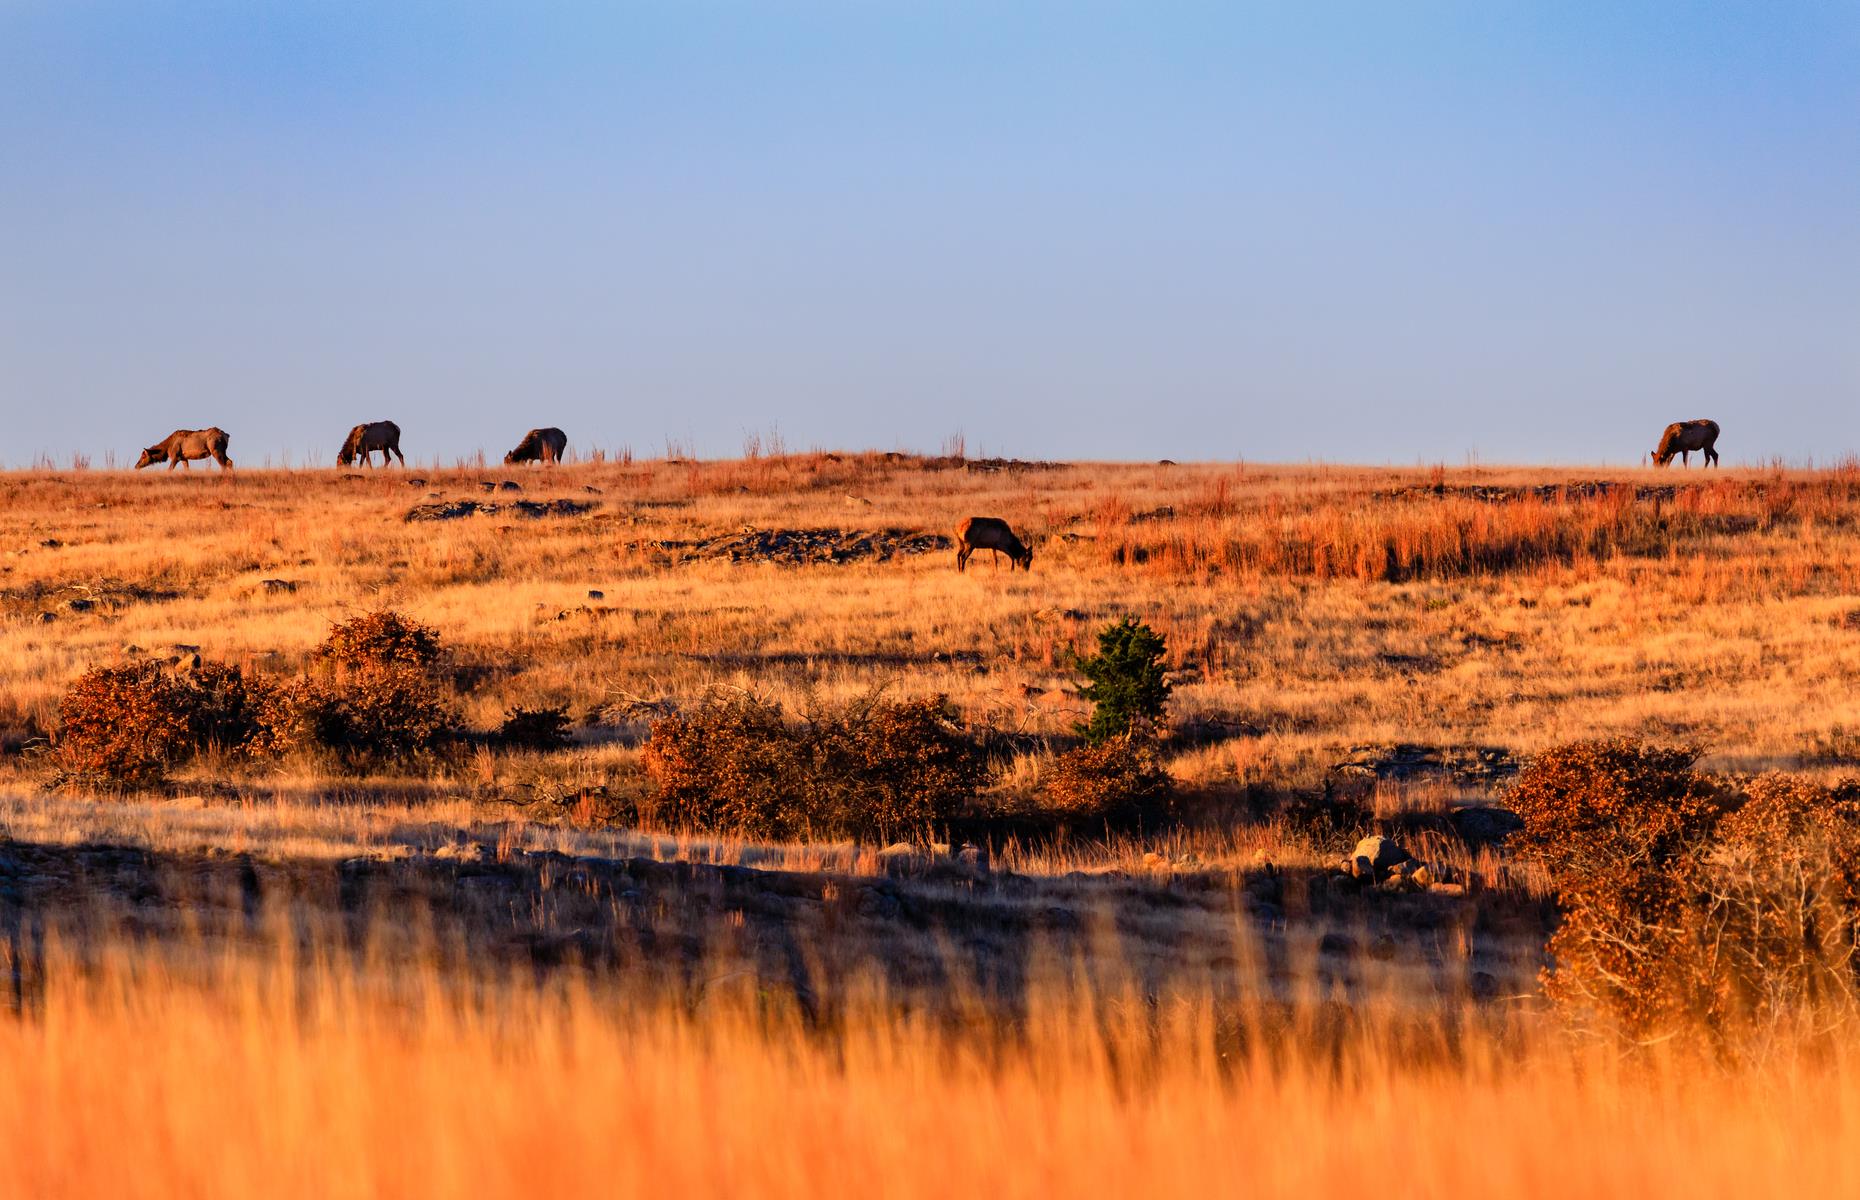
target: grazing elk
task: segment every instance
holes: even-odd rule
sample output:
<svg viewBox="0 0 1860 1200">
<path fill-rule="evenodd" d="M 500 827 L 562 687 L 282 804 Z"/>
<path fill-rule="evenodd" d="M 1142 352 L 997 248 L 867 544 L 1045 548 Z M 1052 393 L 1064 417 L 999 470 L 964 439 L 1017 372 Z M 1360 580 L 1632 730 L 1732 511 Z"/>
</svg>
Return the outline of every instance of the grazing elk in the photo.
<svg viewBox="0 0 1860 1200">
<path fill-rule="evenodd" d="M 378 421 L 356 425 L 349 433 L 338 455 L 338 465 L 345 467 L 352 465 L 359 454 L 364 465 L 372 466 L 372 453 L 379 450 L 383 455 L 383 468 L 391 463 L 390 454 L 398 458 L 403 467 L 407 464 L 400 448 L 400 427 L 392 421 Z"/>
<path fill-rule="evenodd" d="M 545 427 L 530 430 L 516 448 L 504 456 L 503 461 L 506 465 L 541 461 L 545 465 L 561 462 L 567 442 L 566 434 L 557 427 Z"/>
<path fill-rule="evenodd" d="M 187 465 L 191 471 L 191 460 L 212 458 L 225 470 L 233 465 L 226 452 L 230 437 L 218 426 L 200 430 L 177 430 L 157 444 L 143 449 L 136 465 L 137 470 L 166 460 L 171 471 L 178 465 Z"/>
<path fill-rule="evenodd" d="M 966 569 L 966 563 L 975 550 L 984 549 L 995 551 L 997 565 L 1001 554 L 1006 554 L 1012 565 L 1031 571 L 1032 551 L 1015 534 L 1005 520 L 989 517 L 969 517 L 957 527 L 956 536 L 958 544 L 957 561 L 959 571 Z"/>
<path fill-rule="evenodd" d="M 1675 455 L 1681 456 L 1683 465 L 1689 466 L 1689 452 L 1696 450 L 1703 451 L 1706 466 L 1719 465 L 1719 456 L 1714 447 L 1720 432 L 1719 424 L 1707 418 L 1674 423 L 1667 427 L 1653 455 L 1655 466 L 1666 467 Z"/>
</svg>

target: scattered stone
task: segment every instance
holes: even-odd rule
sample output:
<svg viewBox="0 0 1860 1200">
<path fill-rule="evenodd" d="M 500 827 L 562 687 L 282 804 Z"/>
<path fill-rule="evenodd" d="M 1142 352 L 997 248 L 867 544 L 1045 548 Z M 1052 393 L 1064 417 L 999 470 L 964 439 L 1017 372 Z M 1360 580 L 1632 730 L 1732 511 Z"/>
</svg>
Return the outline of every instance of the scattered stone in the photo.
<svg viewBox="0 0 1860 1200">
<path fill-rule="evenodd" d="M 1497 977 L 1487 971 L 1473 971 L 1469 979 L 1469 992 L 1474 1000 L 1482 1002 L 1490 1002 L 1498 997 L 1500 984 Z"/>
<path fill-rule="evenodd" d="M 63 544 L 58 538 L 48 538 L 41 541 L 39 544 L 42 548 L 51 549 L 55 549 L 62 548 Z"/>
<path fill-rule="evenodd" d="M 1360 878 L 1384 879 L 1396 867 L 1411 860 L 1411 855 L 1391 839 L 1377 835 L 1373 835 L 1360 840 L 1352 852 L 1351 861 L 1355 868 L 1354 873 Z"/>
<path fill-rule="evenodd" d="M 1325 934 L 1319 939 L 1318 950 L 1320 954 L 1342 957 L 1346 957 L 1354 953 L 1356 946 L 1355 940 L 1345 933 L 1332 931 Z"/>
<path fill-rule="evenodd" d="M 479 485 L 481 492 L 490 493 L 497 491 L 497 484 L 492 481 L 479 481 Z"/>
<path fill-rule="evenodd" d="M 407 486 L 417 488 L 425 487 L 427 483 L 426 479 L 422 477 L 413 477 L 406 480 Z"/>
<path fill-rule="evenodd" d="M 1489 845 L 1502 842 L 1510 835 L 1522 829 L 1524 824 L 1521 817 L 1507 809 L 1491 806 L 1469 806 L 1453 810 L 1449 817 L 1456 831 L 1463 840 L 1474 845 Z"/>
<path fill-rule="evenodd" d="M 605 598 L 604 591 L 597 589 L 591 589 L 587 591 L 587 598 L 595 600 L 600 600 Z"/>
<path fill-rule="evenodd" d="M 880 866 L 887 874 L 896 875 L 908 873 L 916 867 L 920 860 L 920 851 L 909 843 L 900 842 L 884 847 L 875 854 Z"/>
<path fill-rule="evenodd" d="M 44 624 L 54 623 L 57 619 L 57 615 L 52 612 L 48 611 L 43 611 L 38 614 L 37 619 L 39 623 Z"/>
<path fill-rule="evenodd" d="M 82 598 L 76 598 L 68 601 L 67 606 L 72 612 L 86 612 L 95 608 L 96 604 L 93 600 Z"/>
<path fill-rule="evenodd" d="M 504 480 L 499 483 L 498 490 L 509 492 L 521 492 L 525 489 L 518 483 L 510 480 Z"/>
<path fill-rule="evenodd" d="M 170 652 L 181 655 L 198 654 L 201 648 L 199 645 L 176 643 L 170 646 Z"/>
</svg>

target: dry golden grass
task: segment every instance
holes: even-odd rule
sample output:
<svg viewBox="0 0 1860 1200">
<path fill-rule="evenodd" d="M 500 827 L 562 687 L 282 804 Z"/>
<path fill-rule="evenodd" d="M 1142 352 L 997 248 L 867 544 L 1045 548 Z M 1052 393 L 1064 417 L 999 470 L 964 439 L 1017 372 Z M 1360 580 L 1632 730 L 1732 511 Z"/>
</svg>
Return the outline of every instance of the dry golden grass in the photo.
<svg viewBox="0 0 1860 1200">
<path fill-rule="evenodd" d="M 177 1196 L 866 1195 L 1306 1195 L 1364 1191 L 1421 1195 L 1685 1197 L 1852 1194 L 1860 1173 L 1846 1147 L 1859 1131 L 1853 1067 L 1845 1050 L 1729 1073 L 1649 1051 L 1632 1056 L 1569 1041 L 1529 1016 L 1415 1011 L 1390 994 L 1367 1000 L 1342 1030 L 1316 1001 L 1222 1008 L 1203 996 L 1080 995 L 1054 974 L 1022 1023 L 930 1024 L 871 1001 L 831 1028 L 809 1029 L 779 1002 L 720 981 L 694 1006 L 640 998 L 596 980 L 547 985 L 426 968 L 383 975 L 330 948 L 299 951 L 290 939 L 241 952 L 175 951 L 113 940 L 80 965 L 54 946 L 45 987 L 0 1026 L 8 1083 L 0 1092 L 0 1194 Z"/>
</svg>

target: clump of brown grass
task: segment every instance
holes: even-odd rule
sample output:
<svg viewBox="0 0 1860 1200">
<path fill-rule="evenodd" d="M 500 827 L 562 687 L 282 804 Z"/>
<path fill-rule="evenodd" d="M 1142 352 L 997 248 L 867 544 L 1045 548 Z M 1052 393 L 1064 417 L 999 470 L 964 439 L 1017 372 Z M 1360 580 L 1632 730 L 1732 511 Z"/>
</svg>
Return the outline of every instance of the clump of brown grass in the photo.
<svg viewBox="0 0 1860 1200">
<path fill-rule="evenodd" d="M 1220 492 L 1190 502 L 1179 514 L 1135 530 L 1127 508 L 1101 508 L 1097 515 L 1099 550 L 1112 565 L 1145 564 L 1151 573 L 1201 575 L 1212 572 L 1389 582 L 1505 575 L 1542 568 L 1589 566 L 1619 557 L 1657 555 L 1701 543 L 1711 537 L 1805 524 L 1830 526 L 1850 521 L 1833 486 L 1777 485 L 1765 488 L 1723 483 L 1640 497 L 1632 486 L 1509 492 L 1495 488 L 1470 496 L 1437 484 L 1435 490 L 1294 505 L 1279 498 L 1250 509 L 1234 509 Z"/>
<path fill-rule="evenodd" d="M 40 742 L 45 732 L 35 709 L 12 695 L 0 696 L 0 757 L 16 754 Z"/>
</svg>

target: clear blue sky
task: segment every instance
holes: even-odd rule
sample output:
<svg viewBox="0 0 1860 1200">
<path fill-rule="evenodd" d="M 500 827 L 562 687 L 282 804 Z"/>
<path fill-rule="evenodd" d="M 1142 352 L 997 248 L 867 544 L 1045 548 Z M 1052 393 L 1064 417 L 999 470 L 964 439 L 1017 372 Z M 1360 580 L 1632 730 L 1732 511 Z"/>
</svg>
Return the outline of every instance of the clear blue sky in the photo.
<svg viewBox="0 0 1860 1200">
<path fill-rule="evenodd" d="M 932 448 L 959 431 L 971 450 L 1052 457 L 1634 462 L 1669 419 L 1716 416 L 1727 461 L 1860 451 L 1860 3 L 1828 2 L 1216 2 L 910 3 L 882 0 L 561 4 L 456 0 L 0 0 L 0 459 L 133 453 L 176 426 L 223 425 L 236 460 L 330 458 L 350 423 L 392 416 L 418 460 L 506 450 L 532 424 L 561 424 L 576 445 L 737 454 L 747 432 L 777 430 L 791 447 Z"/>
</svg>

